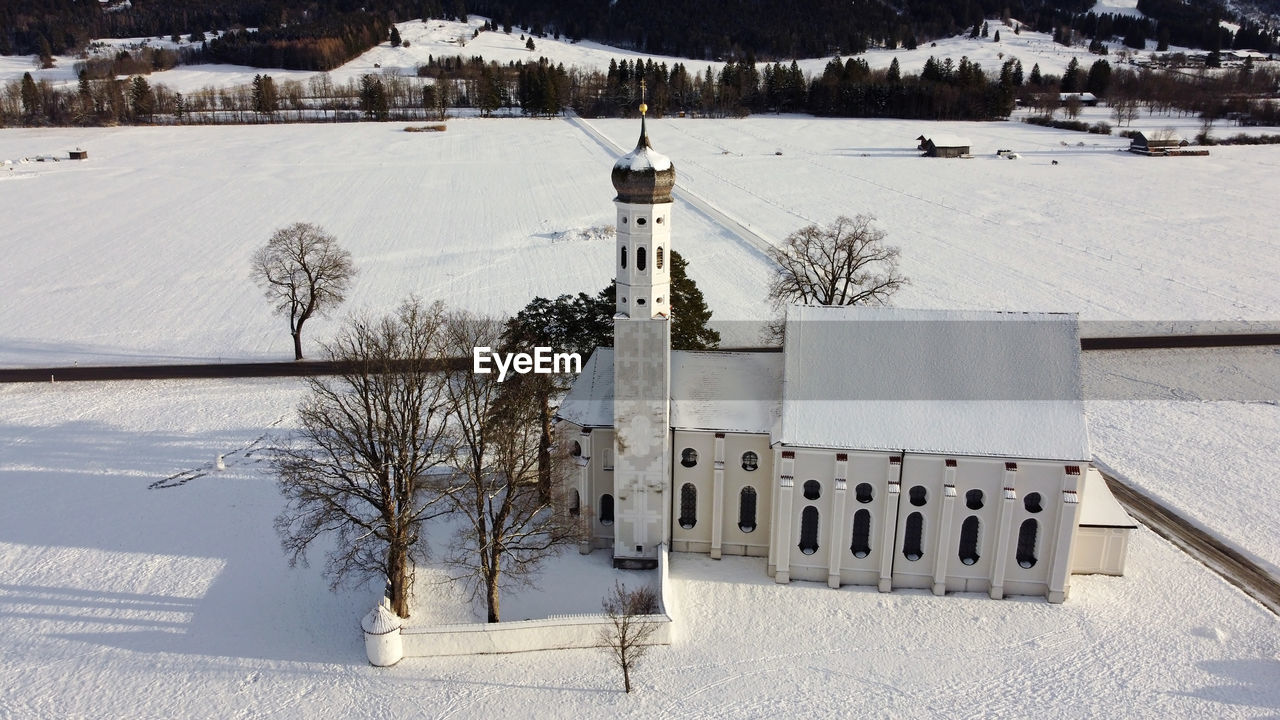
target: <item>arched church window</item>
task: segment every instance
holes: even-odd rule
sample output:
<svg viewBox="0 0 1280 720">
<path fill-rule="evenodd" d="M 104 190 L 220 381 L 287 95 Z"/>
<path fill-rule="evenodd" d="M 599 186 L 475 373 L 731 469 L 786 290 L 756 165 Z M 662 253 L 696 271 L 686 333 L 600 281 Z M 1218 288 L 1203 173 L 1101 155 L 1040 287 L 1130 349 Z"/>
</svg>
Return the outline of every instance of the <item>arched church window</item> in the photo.
<svg viewBox="0 0 1280 720">
<path fill-rule="evenodd" d="M 580 497 L 577 489 L 570 489 L 568 510 L 571 517 L 578 517 L 580 514 Z"/>
<path fill-rule="evenodd" d="M 697 491 L 695 486 L 691 483 L 684 483 L 681 489 L 679 525 L 685 529 L 692 529 L 696 524 L 696 513 Z"/>
<path fill-rule="evenodd" d="M 869 542 L 871 527 L 871 514 L 866 508 L 855 512 L 852 529 L 852 540 L 850 550 L 856 558 L 864 558 L 868 556 L 871 550 Z"/>
<path fill-rule="evenodd" d="M 927 490 L 922 486 L 917 485 L 911 488 L 909 492 L 909 500 L 912 505 L 918 507 L 924 506 L 927 501 Z"/>
<path fill-rule="evenodd" d="M 624 270 L 627 266 L 627 247 L 621 247 L 621 266 Z"/>
<path fill-rule="evenodd" d="M 613 524 L 614 518 L 614 497 L 610 494 L 603 494 L 600 500 L 599 520 L 602 525 L 608 526 Z"/>
<path fill-rule="evenodd" d="M 748 451 L 743 454 L 741 464 L 743 469 L 747 471 L 754 471 L 758 469 L 758 456 L 755 452 Z"/>
<path fill-rule="evenodd" d="M 984 505 L 984 493 L 978 489 L 970 489 L 965 496 L 966 507 L 971 510 L 980 510 Z"/>
<path fill-rule="evenodd" d="M 643 271 L 646 270 L 647 260 L 647 250 L 643 245 L 637 248 L 636 259 L 636 266 L 639 271 Z"/>
<path fill-rule="evenodd" d="M 804 555 L 813 555 L 818 549 L 819 512 L 815 506 L 806 506 L 802 512 L 801 519 L 799 548 Z"/>
<path fill-rule="evenodd" d="M 858 502 L 865 504 L 873 501 L 873 487 L 868 483 L 859 483 L 855 489 L 855 496 Z"/>
<path fill-rule="evenodd" d="M 683 467 L 690 468 L 696 466 L 698 459 L 698 452 L 692 448 L 686 448 L 682 451 L 681 458 L 681 464 Z"/>
<path fill-rule="evenodd" d="M 1028 513 L 1039 513 L 1042 509 L 1042 499 L 1040 494 L 1034 492 L 1024 496 L 1024 506 Z"/>
<path fill-rule="evenodd" d="M 803 496 L 809 500 L 818 500 L 821 495 L 821 484 L 816 480 L 811 479 L 805 482 L 803 486 Z"/>
<path fill-rule="evenodd" d="M 753 487 L 748 486 L 743 488 L 740 492 L 739 505 L 739 512 L 738 527 L 744 533 L 748 533 L 753 532 L 756 528 L 757 494 Z"/>
<path fill-rule="evenodd" d="M 579 442 L 574 441 L 572 445 L 571 454 L 574 457 L 580 457 L 582 454 L 582 448 Z"/>
<path fill-rule="evenodd" d="M 1018 564 L 1023 568 L 1031 568 L 1037 563 L 1036 548 L 1038 533 L 1038 522 L 1033 519 L 1027 519 L 1021 524 L 1018 535 L 1016 557 Z"/>
<path fill-rule="evenodd" d="M 923 556 L 922 545 L 923 537 L 923 515 L 919 512 L 913 512 L 907 517 L 905 535 L 903 547 L 903 555 L 909 561 L 919 561 Z"/>
<path fill-rule="evenodd" d="M 973 565 L 979 560 L 978 547 L 980 527 L 980 522 L 978 516 L 968 516 L 963 523 L 960 534 L 958 557 L 964 565 Z"/>
<path fill-rule="evenodd" d="M 663 269 L 664 261 L 664 248 L 660 246 L 655 249 L 655 261 L 656 269 L 660 270 Z M 657 220 L 661 223 L 661 217 Z"/>
</svg>

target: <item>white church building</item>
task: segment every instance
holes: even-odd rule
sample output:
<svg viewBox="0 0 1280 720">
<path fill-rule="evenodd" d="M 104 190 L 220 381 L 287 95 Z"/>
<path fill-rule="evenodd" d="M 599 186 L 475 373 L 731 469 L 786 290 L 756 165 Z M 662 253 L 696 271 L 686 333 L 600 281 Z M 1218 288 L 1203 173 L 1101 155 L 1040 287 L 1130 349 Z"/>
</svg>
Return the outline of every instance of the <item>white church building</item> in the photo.
<svg viewBox="0 0 1280 720">
<path fill-rule="evenodd" d="M 617 567 L 652 567 L 663 545 L 676 552 L 767 557 L 767 573 L 780 583 L 798 580 L 877 586 L 883 593 L 899 587 L 1008 595 L 1042 595 L 1055 604 L 1068 598 L 1072 573 L 1122 574 L 1131 521 L 1090 464 L 1091 455 L 1081 393 L 1080 348 L 1076 316 L 1063 314 L 798 306 L 788 310 L 783 352 L 671 351 L 670 266 L 674 166 L 651 147 L 642 119 L 640 140 L 612 169 L 617 211 L 615 347 L 596 350 L 559 409 L 557 433 L 578 463 L 572 504 L 584 525 L 583 553 L 608 548 Z"/>
</svg>

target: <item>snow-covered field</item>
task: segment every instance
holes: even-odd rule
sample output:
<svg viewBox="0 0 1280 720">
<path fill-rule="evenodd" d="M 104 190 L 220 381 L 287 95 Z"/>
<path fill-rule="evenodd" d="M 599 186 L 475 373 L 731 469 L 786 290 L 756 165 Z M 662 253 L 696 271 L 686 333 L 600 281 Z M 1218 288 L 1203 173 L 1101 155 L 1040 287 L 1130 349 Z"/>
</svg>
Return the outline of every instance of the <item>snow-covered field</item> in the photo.
<svg viewBox="0 0 1280 720">
<path fill-rule="evenodd" d="M 0 160 L 89 150 L 88 162 L 19 163 L 0 179 L 0 239 L 7 261 L 0 266 L 0 365 L 288 357 L 286 324 L 271 313 L 247 274 L 250 255 L 277 228 L 299 220 L 320 223 L 352 251 L 360 271 L 346 310 L 386 311 L 411 293 L 484 312 L 513 313 L 536 295 L 599 290 L 612 275 L 612 241 L 588 230 L 613 224 L 612 153 L 565 120 L 467 119 L 451 121 L 445 133 L 404 133 L 402 124 L 18 129 L 0 132 Z M 1280 151 L 1273 147 L 1221 147 L 1205 158 L 1144 158 L 1118 151 L 1127 141 L 1007 122 L 954 124 L 945 129 L 972 137 L 974 160 L 917 158 L 914 138 L 937 127 L 908 121 L 761 116 L 742 120 L 662 119 L 649 123 L 654 145 L 674 160 L 681 186 L 773 241 L 810 222 L 826 223 L 840 213 L 872 212 L 902 254 L 902 268 L 913 282 L 894 299 L 902 306 L 1073 311 L 1090 320 L 1275 320 L 1280 317 L 1279 246 L 1269 232 Z M 770 268 L 764 256 L 683 203 L 676 205 L 674 246 L 685 255 L 718 320 L 756 320 L 768 314 L 763 292 Z M 635 145 L 635 121 L 595 120 L 590 122 L 623 147 Z M 307 327 L 308 346 L 332 331 L 333 323 L 319 319 Z M 1018 150 L 1019 161 L 995 157 L 999 147 Z"/>
<path fill-rule="evenodd" d="M 881 595 L 866 587 L 832 590 L 814 583 L 772 584 L 760 560 L 675 554 L 672 568 L 682 633 L 676 645 L 654 650 L 636 676 L 638 692 L 626 697 L 603 654 L 591 650 L 404 661 L 392 670 L 368 667 L 356 621 L 379 593 L 372 587 L 329 593 L 317 567 L 288 569 L 270 527 L 281 501 L 255 450 L 263 433 L 287 431 L 300 387 L 294 381 L 210 381 L 0 386 L 0 637 L 0 718 L 444 717 L 654 716 L 735 717 L 870 715 L 885 717 L 1264 717 L 1280 710 L 1280 631 L 1274 617 L 1145 529 L 1136 532 L 1125 578 L 1076 577 L 1070 601 L 1058 607 L 1027 597 L 994 602 L 983 595 L 934 596 L 915 590 Z M 226 454 L 226 471 L 211 470 L 216 455 Z M 419 601 L 433 601 L 429 585 Z"/>
</svg>

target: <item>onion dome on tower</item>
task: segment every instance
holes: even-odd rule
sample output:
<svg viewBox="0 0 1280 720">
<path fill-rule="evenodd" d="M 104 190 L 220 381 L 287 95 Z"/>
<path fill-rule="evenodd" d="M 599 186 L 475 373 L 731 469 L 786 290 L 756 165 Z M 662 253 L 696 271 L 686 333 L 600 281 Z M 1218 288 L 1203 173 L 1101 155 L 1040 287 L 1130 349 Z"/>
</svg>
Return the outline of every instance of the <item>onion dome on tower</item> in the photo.
<svg viewBox="0 0 1280 720">
<path fill-rule="evenodd" d="M 647 135 L 644 118 L 647 107 L 643 103 L 640 107 L 642 118 L 641 133 L 635 149 L 617 160 L 611 174 L 612 183 L 617 191 L 616 201 L 635 204 L 671 203 L 671 191 L 675 183 L 675 170 L 669 158 L 653 150 Z"/>
</svg>

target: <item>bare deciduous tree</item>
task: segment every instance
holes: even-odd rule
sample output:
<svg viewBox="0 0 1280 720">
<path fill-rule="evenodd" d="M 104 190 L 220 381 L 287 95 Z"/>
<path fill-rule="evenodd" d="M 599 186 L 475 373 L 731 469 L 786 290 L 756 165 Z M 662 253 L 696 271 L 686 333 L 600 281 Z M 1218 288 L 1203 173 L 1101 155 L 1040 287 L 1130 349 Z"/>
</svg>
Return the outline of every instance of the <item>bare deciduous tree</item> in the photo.
<svg viewBox="0 0 1280 720">
<path fill-rule="evenodd" d="M 308 547 L 322 535 L 333 534 L 336 541 L 327 558 L 326 570 L 334 588 L 345 581 L 359 582 L 372 577 L 386 577 L 390 586 L 392 611 L 407 618 L 415 563 L 427 550 L 419 541 L 423 522 L 449 511 L 443 453 L 447 417 L 443 377 L 435 365 L 443 312 L 440 303 L 427 307 L 410 300 L 393 315 L 377 321 L 354 320 L 327 349 L 329 358 L 346 363 L 344 373 L 333 378 L 308 378 L 308 393 L 298 410 L 301 429 L 298 437 L 280 450 L 272 461 L 287 505 L 274 522 L 291 565 L 305 560 Z"/>
<path fill-rule="evenodd" d="M 607 648 L 614 663 L 623 673 L 625 693 L 631 691 L 630 674 L 651 647 L 650 641 L 659 625 L 646 617 L 657 611 L 657 595 L 655 589 L 648 585 L 629 591 L 619 580 L 603 601 L 603 609 L 611 623 L 601 629 L 601 646 Z"/>
<path fill-rule="evenodd" d="M 499 383 L 496 374 L 477 374 L 468 369 L 450 373 L 446 389 L 450 417 L 449 444 L 451 454 L 449 464 L 457 473 L 450 496 L 452 506 L 463 522 L 446 561 L 471 583 L 474 594 L 484 592 L 488 622 L 500 621 L 500 591 L 503 587 L 530 583 L 542 560 L 558 552 L 560 547 L 577 541 L 581 529 L 566 507 L 564 472 L 569 464 L 554 456 L 549 495 L 539 485 L 539 450 L 544 442 L 539 419 L 541 404 L 538 392 L 530 383 Z M 451 356 L 470 356 L 474 347 L 498 347 L 503 325 L 498 321 L 458 313 L 447 320 L 447 353 Z"/>
<path fill-rule="evenodd" d="M 356 273 L 350 253 L 339 246 L 335 238 L 316 225 L 308 223 L 295 223 L 274 233 L 265 246 L 255 253 L 252 262 L 252 277 L 264 290 L 266 296 L 280 313 L 288 317 L 295 350 L 295 361 L 303 358 L 301 336 L 303 324 L 315 314 L 323 314 L 343 301 L 351 280 Z"/>
<path fill-rule="evenodd" d="M 794 232 L 769 252 L 778 267 L 769 289 L 769 299 L 777 306 L 792 302 L 823 305 L 882 304 L 908 280 L 897 272 L 899 249 L 884 244 L 885 232 L 875 227 L 873 216 L 860 214 L 852 218 L 841 216 L 825 227 L 810 225 Z"/>
</svg>

